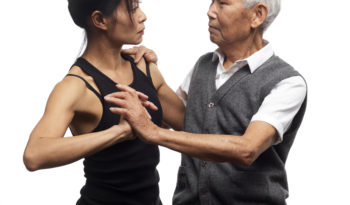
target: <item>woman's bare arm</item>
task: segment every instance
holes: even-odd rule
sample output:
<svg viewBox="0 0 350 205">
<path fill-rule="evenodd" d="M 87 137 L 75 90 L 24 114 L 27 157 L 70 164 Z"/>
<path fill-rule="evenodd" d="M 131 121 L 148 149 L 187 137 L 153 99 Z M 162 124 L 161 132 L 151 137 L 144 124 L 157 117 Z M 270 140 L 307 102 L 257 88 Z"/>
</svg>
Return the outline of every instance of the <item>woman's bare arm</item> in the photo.
<svg viewBox="0 0 350 205">
<path fill-rule="evenodd" d="M 65 78 L 62 82 L 58 83 L 50 95 L 46 107 L 44 114 L 41 119 L 33 130 L 31 134 L 24 153 L 23 160 L 28 170 L 33 171 L 40 169 L 55 167 L 71 163 L 92 154 L 104 149 L 116 143 L 127 139 L 131 137 L 131 129 L 129 125 L 126 121 L 122 120 L 120 124 L 103 131 L 75 136 L 76 137 L 63 137 L 74 116 L 80 101 L 87 92 L 90 92 L 82 81 L 71 78 Z"/>
<path fill-rule="evenodd" d="M 151 62 L 150 67 L 153 81 L 158 85 L 157 90 L 159 99 L 161 103 L 163 111 L 163 118 L 164 122 L 172 128 L 176 130 L 182 130 L 183 123 L 184 117 L 185 109 L 184 105 L 182 101 L 170 87 L 168 86 L 159 70 L 158 69 L 156 64 L 152 63 Z"/>
</svg>

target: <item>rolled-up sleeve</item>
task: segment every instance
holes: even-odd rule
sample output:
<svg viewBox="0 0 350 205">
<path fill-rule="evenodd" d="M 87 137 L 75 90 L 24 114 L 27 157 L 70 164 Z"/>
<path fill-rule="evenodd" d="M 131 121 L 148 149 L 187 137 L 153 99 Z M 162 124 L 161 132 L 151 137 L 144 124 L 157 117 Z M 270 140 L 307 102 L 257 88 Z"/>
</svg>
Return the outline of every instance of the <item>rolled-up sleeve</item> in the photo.
<svg viewBox="0 0 350 205">
<path fill-rule="evenodd" d="M 194 67 L 188 74 L 181 85 L 179 87 L 176 92 L 176 93 L 178 96 L 183 102 L 186 107 L 187 103 L 187 97 L 191 81 L 191 80 L 193 73 Z"/>
<path fill-rule="evenodd" d="M 277 144 L 283 141 L 283 134 L 287 131 L 291 124 L 295 116 L 299 110 L 306 96 L 307 91 L 307 87 L 305 82 L 303 78 L 299 76 L 295 76 L 283 80 L 277 84 L 265 98 L 257 113 L 253 116 L 251 121 L 263 121 L 273 126 L 277 131 L 279 135 L 279 140 L 275 143 Z"/>
</svg>

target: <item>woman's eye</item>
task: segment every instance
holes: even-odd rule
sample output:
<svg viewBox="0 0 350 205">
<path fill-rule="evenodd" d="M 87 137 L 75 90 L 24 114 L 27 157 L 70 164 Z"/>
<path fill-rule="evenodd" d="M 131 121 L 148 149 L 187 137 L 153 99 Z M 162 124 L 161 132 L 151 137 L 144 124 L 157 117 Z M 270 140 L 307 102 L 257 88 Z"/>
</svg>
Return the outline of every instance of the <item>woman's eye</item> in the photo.
<svg viewBox="0 0 350 205">
<path fill-rule="evenodd" d="M 133 5 L 132 12 L 136 12 L 139 7 L 139 4 L 142 2 L 139 1 L 137 2 Z"/>
<path fill-rule="evenodd" d="M 132 12 L 136 12 L 139 7 L 140 6 L 137 6 L 132 8 Z"/>
</svg>

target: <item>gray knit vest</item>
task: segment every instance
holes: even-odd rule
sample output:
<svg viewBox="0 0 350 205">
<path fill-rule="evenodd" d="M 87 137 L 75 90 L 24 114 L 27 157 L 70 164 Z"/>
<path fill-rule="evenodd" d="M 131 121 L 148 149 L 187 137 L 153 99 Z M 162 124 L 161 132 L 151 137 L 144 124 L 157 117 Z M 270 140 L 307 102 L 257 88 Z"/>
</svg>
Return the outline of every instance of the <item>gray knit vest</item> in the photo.
<svg viewBox="0 0 350 205">
<path fill-rule="evenodd" d="M 286 159 L 302 120 L 306 106 L 306 97 L 304 102 L 294 118 L 290 127 L 284 134 L 282 143 L 272 146 L 259 156 L 251 166 L 241 166 L 230 163 L 221 163 L 207 162 L 183 154 L 181 165 L 179 169 L 177 185 L 173 199 L 173 204 L 178 205 L 259 205 L 286 204 L 285 200 L 288 196 L 288 187 L 285 166 Z M 217 90 L 215 84 L 216 68 L 219 60 L 212 61 L 213 53 L 208 53 L 200 58 L 195 66 L 189 90 L 184 126 L 185 131 L 193 133 L 230 134 L 239 136 L 243 135 L 253 116 L 258 110 L 265 98 L 276 84 L 287 78 L 301 75 L 279 57 L 273 56 L 258 68 L 255 72 L 251 73 L 248 66 L 242 68 Z"/>
</svg>

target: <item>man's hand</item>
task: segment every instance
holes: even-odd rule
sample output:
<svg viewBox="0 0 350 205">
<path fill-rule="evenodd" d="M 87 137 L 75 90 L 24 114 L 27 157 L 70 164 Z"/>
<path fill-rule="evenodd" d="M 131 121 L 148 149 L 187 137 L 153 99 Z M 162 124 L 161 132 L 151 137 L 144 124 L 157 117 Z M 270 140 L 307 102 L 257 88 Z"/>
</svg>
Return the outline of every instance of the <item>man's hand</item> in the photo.
<svg viewBox="0 0 350 205">
<path fill-rule="evenodd" d="M 128 86 L 118 84 L 117 86 L 122 92 L 117 92 L 109 94 L 110 95 L 105 96 L 105 100 L 120 107 L 110 107 L 111 112 L 124 116 L 126 120 L 130 123 L 135 132 L 137 132 L 142 139 L 148 142 L 151 142 L 152 133 L 155 129 L 154 128 L 156 127 L 151 120 L 150 116 L 144 106 L 145 103 L 140 100 L 140 93 L 136 91 L 132 88 Z M 152 102 L 147 101 L 146 104 L 154 106 Z"/>
<path fill-rule="evenodd" d="M 142 58 L 143 57 L 145 57 L 147 62 L 157 64 L 158 59 L 156 54 L 153 50 L 146 48 L 148 47 L 142 46 L 134 46 L 133 48 L 129 48 L 129 49 L 122 50 L 122 54 L 123 53 L 131 55 L 135 55 L 134 63 L 135 61 L 136 65 Z"/>
<path fill-rule="evenodd" d="M 148 96 L 141 92 L 135 91 L 138 97 L 141 102 L 141 104 L 145 107 L 155 111 L 159 110 L 158 109 L 158 107 L 152 103 L 153 102 L 148 101 Z"/>
</svg>

